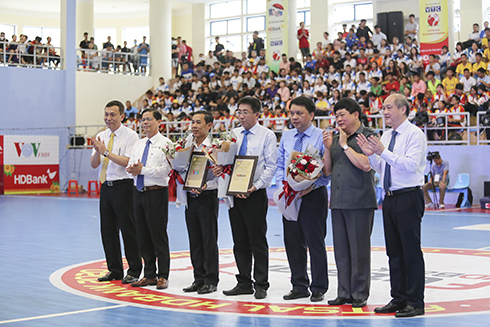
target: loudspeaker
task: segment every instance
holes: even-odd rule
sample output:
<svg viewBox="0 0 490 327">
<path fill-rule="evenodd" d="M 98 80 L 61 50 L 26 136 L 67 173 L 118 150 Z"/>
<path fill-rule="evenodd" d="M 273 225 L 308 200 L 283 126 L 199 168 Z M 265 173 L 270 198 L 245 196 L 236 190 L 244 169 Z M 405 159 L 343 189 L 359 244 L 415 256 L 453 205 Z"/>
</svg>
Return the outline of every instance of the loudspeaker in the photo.
<svg viewBox="0 0 490 327">
<path fill-rule="evenodd" d="M 399 11 L 395 12 L 390 12 L 388 13 L 387 22 L 387 32 L 388 41 L 391 45 L 392 39 L 396 36 L 400 40 L 400 44 L 401 44 L 405 43 L 404 36 L 404 25 L 403 12 Z"/>
<path fill-rule="evenodd" d="M 387 35 L 388 37 L 388 13 L 386 12 L 382 13 L 378 13 L 377 16 L 377 21 L 376 25 L 379 25 L 381 29 L 381 31 Z M 390 39 L 389 41 L 391 41 Z"/>
<path fill-rule="evenodd" d="M 70 138 L 70 142 L 71 146 L 83 146 L 85 144 L 85 140 L 83 136 L 74 136 Z"/>
<path fill-rule="evenodd" d="M 490 197 L 490 181 L 485 181 L 484 184 L 484 197 Z"/>
</svg>

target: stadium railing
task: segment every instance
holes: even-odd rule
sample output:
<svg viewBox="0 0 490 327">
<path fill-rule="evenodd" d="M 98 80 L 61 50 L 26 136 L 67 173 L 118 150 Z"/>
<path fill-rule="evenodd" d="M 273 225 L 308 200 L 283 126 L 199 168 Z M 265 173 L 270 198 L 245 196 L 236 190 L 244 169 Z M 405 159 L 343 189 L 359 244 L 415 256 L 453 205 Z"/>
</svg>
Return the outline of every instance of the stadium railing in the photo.
<svg viewBox="0 0 490 327">
<path fill-rule="evenodd" d="M 137 54 L 121 52 L 116 52 L 103 50 L 87 49 L 81 49 L 77 49 L 77 70 L 80 71 L 101 72 L 110 73 L 118 73 L 132 75 L 150 75 L 150 56 L 143 54 Z M 146 71 L 143 73 L 141 67 L 145 67 Z M 93 54 L 97 54 L 92 58 L 88 57 Z M 146 64 L 142 64 L 142 61 L 146 61 Z"/>
</svg>

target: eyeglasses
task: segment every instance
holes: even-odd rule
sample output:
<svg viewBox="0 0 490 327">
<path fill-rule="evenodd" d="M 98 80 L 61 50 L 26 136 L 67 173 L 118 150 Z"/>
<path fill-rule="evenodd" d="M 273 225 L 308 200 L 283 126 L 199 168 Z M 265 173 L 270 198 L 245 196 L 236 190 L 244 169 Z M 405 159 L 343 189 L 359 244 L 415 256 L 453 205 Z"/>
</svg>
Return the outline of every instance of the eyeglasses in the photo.
<svg viewBox="0 0 490 327">
<path fill-rule="evenodd" d="M 247 116 L 251 113 L 247 111 L 236 110 L 238 111 L 235 111 L 235 113 L 238 117 L 240 115 Z"/>
<path fill-rule="evenodd" d="M 143 122 L 147 122 L 145 121 L 150 122 L 154 119 L 152 117 L 148 117 L 146 118 L 142 118 L 141 121 Z"/>
</svg>

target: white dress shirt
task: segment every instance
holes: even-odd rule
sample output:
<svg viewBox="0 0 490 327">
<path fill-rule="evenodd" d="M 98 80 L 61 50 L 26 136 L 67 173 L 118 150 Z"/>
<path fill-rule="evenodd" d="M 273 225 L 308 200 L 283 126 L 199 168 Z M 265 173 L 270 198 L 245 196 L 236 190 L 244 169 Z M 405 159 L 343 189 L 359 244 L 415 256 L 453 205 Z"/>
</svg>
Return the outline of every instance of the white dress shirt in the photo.
<svg viewBox="0 0 490 327">
<path fill-rule="evenodd" d="M 191 151 L 196 152 L 205 152 L 203 151 L 205 147 L 210 147 L 211 145 L 211 140 L 209 136 L 198 146 L 197 145 L 195 141 L 195 137 L 191 134 L 187 137 L 186 142 L 186 146 L 184 147 L 191 147 Z M 208 169 L 208 172 L 206 178 L 206 187 L 205 191 L 217 189 L 218 185 L 218 181 L 217 177 L 215 177 L 211 169 Z"/>
<path fill-rule="evenodd" d="M 275 134 L 270 130 L 257 123 L 248 131 L 252 132 L 247 136 L 247 149 L 246 156 L 258 156 L 257 164 L 253 181 L 253 184 L 257 190 L 264 188 L 270 187 L 272 179 L 275 173 L 277 160 L 277 140 Z M 241 147 L 244 135 L 244 127 L 234 128 L 233 132 L 237 136 L 238 152 Z"/>
<path fill-rule="evenodd" d="M 168 186 L 169 174 L 171 168 L 162 149 L 164 149 L 167 144 L 172 142 L 168 138 L 157 132 L 150 140 L 151 143 L 149 149 L 146 164 L 142 168 L 141 173 L 144 177 L 144 187 L 153 186 Z M 128 165 L 128 167 L 139 161 L 142 162 L 143 153 L 149 137 L 145 137 L 137 142 L 134 146 Z M 130 175 L 134 180 L 134 184 L 136 187 L 137 180 L 137 176 Z"/>
<path fill-rule="evenodd" d="M 130 158 L 134 144 L 139 140 L 137 133 L 129 128 L 121 125 L 115 132 L 112 150 L 111 152 L 119 156 L 127 157 Z M 125 179 L 129 179 L 126 171 L 126 167 L 117 164 L 110 160 L 109 161 L 106 173 L 106 181 L 113 181 Z M 104 142 L 105 146 L 108 147 L 110 138 L 112 133 L 110 129 L 107 129 L 97 134 L 96 138 Z M 100 158 L 101 162 L 99 166 L 99 175 L 105 158 L 101 154 Z M 95 152 L 95 148 L 92 153 L 92 156 Z"/>
<path fill-rule="evenodd" d="M 373 169 L 380 174 L 381 180 L 381 185 L 384 185 L 384 173 L 387 162 L 391 167 L 391 176 L 392 184 L 389 191 L 394 191 L 406 188 L 421 186 L 424 184 L 424 172 L 426 165 L 427 142 L 424 133 L 417 126 L 412 124 L 406 119 L 395 131 L 400 134 L 396 136 L 396 140 L 393 152 L 387 150 L 391 139 L 393 128 L 387 131 L 381 136 L 381 141 L 385 147 L 385 149 L 380 156 L 374 154 L 369 157 L 370 164 Z"/>
</svg>

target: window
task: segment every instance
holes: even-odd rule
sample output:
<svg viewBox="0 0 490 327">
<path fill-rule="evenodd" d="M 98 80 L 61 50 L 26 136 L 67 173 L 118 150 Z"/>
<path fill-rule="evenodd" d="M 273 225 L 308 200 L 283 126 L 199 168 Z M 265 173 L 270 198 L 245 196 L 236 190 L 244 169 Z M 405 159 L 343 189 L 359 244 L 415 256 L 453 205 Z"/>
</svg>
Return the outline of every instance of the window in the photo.
<svg viewBox="0 0 490 327">
<path fill-rule="evenodd" d="M 246 31 L 250 33 L 254 33 L 252 32 L 257 31 L 265 30 L 266 22 L 265 16 L 257 16 L 253 17 L 248 17 L 246 20 L 247 24 Z"/>
<path fill-rule="evenodd" d="M 226 2 L 222 2 L 218 3 L 210 4 L 210 19 L 226 17 L 235 16 L 241 15 L 241 1 L 228 1 Z"/>
<path fill-rule="evenodd" d="M 23 26 L 23 34 L 27 35 L 29 40 L 34 40 L 38 36 L 42 38 L 42 43 L 46 43 L 47 36 L 52 38 L 51 44 L 56 47 L 61 47 L 61 35 L 60 28 L 37 27 L 33 26 Z"/>
<path fill-rule="evenodd" d="M 230 0 L 228 1 L 223 1 L 207 4 L 209 8 L 204 11 L 210 14 L 206 18 L 205 32 L 206 38 L 206 52 L 215 49 L 215 37 L 219 35 L 221 44 L 223 44 L 226 50 L 230 50 L 236 53 L 247 51 L 249 44 L 252 40 L 252 33 L 257 30 L 260 36 L 265 40 L 266 18 L 265 13 L 267 0 Z"/>
<path fill-rule="evenodd" d="M 127 41 L 127 47 L 131 48 L 134 44 L 134 40 L 136 40 L 138 44 L 142 42 L 142 37 L 146 35 L 146 42 L 150 44 L 150 39 L 149 26 L 143 26 L 141 27 L 127 27 L 123 28 L 122 33 L 122 42 Z M 123 46 L 122 43 L 121 46 Z"/>
<path fill-rule="evenodd" d="M 6 39 L 11 40 L 12 35 L 16 34 L 16 25 L 7 24 L 3 23 L 0 23 L 0 32 L 4 32 L 5 34 Z"/>
<path fill-rule="evenodd" d="M 266 1 L 262 0 L 246 0 L 246 13 L 248 14 L 252 14 L 261 13 L 266 11 Z"/>
<path fill-rule="evenodd" d="M 230 34 L 234 34 L 241 33 L 241 20 L 239 19 L 234 19 L 230 20 L 226 20 L 218 21 L 211 22 L 210 27 L 211 25 L 211 35 L 214 36 L 218 36 Z"/>
<path fill-rule="evenodd" d="M 311 25 L 310 10 L 303 10 L 297 12 L 297 19 L 298 27 L 300 23 L 303 22 L 305 23 L 305 26 L 307 26 Z"/>
<path fill-rule="evenodd" d="M 297 8 L 302 8 L 309 7 L 311 6 L 310 1 L 311 0 L 297 0 Z"/>
<path fill-rule="evenodd" d="M 98 47 L 99 51 L 103 49 L 103 44 L 107 42 L 107 39 L 109 35 L 111 38 L 111 42 L 113 46 L 116 41 L 116 37 L 117 33 L 116 28 L 95 28 L 94 31 L 94 37 L 95 43 Z"/>
<path fill-rule="evenodd" d="M 364 3 L 335 5 L 334 9 L 335 11 L 335 17 L 337 18 L 336 22 L 341 22 L 360 21 L 361 19 L 372 20 L 373 18 L 373 6 L 372 2 L 368 2 Z"/>
</svg>

